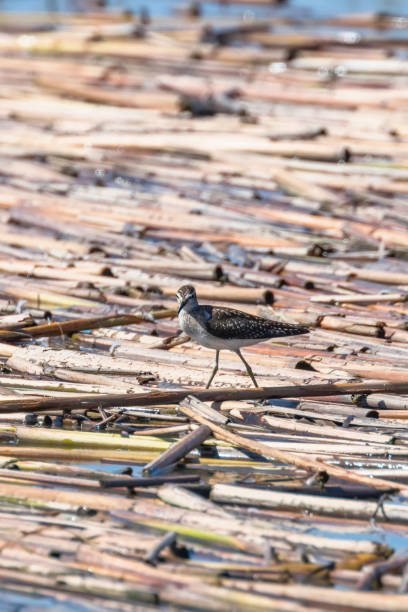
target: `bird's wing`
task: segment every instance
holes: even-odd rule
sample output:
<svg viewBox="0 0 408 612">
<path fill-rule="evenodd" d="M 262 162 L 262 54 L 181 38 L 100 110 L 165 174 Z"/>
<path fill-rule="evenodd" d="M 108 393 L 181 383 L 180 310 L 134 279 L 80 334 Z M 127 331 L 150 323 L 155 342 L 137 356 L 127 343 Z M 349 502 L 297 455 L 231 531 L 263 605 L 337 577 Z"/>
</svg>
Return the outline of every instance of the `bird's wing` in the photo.
<svg viewBox="0 0 408 612">
<path fill-rule="evenodd" d="M 206 328 L 209 333 L 219 338 L 230 339 L 248 339 L 252 338 L 256 339 L 277 337 L 307 333 L 309 331 L 306 327 L 269 320 L 240 311 L 234 309 L 205 306 Z"/>
</svg>

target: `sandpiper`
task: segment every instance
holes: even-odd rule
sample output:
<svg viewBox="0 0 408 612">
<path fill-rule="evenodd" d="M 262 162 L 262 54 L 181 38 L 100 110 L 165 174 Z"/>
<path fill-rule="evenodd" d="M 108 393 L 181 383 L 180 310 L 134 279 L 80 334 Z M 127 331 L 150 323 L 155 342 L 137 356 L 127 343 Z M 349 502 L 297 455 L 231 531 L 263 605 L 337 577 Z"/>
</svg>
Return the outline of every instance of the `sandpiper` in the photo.
<svg viewBox="0 0 408 612">
<path fill-rule="evenodd" d="M 241 347 L 255 344 L 276 337 L 304 334 L 310 331 L 304 326 L 273 321 L 234 309 L 229 308 L 198 304 L 195 288 L 190 285 L 185 285 L 179 288 L 176 295 L 179 303 L 178 318 L 180 326 L 184 332 L 204 347 L 216 349 L 216 357 L 214 367 L 205 388 L 209 388 L 218 369 L 219 361 L 219 354 L 221 350 L 229 350 L 235 352 L 243 362 L 250 377 L 255 387 L 259 387 L 251 368 L 240 352 Z"/>
</svg>

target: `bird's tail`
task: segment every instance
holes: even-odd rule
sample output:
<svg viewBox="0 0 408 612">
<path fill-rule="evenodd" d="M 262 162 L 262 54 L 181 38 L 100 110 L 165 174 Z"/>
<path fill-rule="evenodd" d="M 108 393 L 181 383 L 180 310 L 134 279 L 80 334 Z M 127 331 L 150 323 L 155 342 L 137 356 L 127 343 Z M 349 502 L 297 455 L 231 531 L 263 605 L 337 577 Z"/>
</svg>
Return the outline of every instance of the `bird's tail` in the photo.
<svg viewBox="0 0 408 612">
<path fill-rule="evenodd" d="M 300 335 L 308 333 L 311 330 L 307 327 L 302 325 L 286 323 L 281 322 L 271 321 L 271 325 L 270 329 L 273 334 L 273 337 L 287 336 L 296 335 Z"/>
</svg>

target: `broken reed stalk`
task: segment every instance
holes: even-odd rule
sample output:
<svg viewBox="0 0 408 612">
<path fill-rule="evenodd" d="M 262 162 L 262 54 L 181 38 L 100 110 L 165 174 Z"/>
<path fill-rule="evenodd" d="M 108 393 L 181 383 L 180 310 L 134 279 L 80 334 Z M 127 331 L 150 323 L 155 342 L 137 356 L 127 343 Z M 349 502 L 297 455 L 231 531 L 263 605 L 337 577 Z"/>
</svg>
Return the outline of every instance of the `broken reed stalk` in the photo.
<svg viewBox="0 0 408 612">
<path fill-rule="evenodd" d="M 132 436 L 128 438 L 124 438 L 119 434 L 104 433 L 103 434 L 92 432 L 69 430 L 71 431 L 23 426 L 15 426 L 0 425 L 0 438 L 7 439 L 11 436 L 21 444 L 27 444 L 60 446 L 71 451 L 78 448 L 115 450 L 116 449 L 124 449 L 134 451 L 160 452 L 169 448 L 170 442 L 158 438 L 145 436 Z M 24 454 L 22 448 L 20 453 Z"/>
<path fill-rule="evenodd" d="M 373 593 L 361 592 L 353 590 L 337 590 L 334 592 L 332 587 L 313 586 L 293 584 L 279 584 L 263 583 L 262 593 L 275 597 L 287 597 L 298 602 L 306 603 L 313 608 L 328 610 L 332 609 L 334 603 L 333 609 L 338 609 L 340 605 L 353 610 L 368 610 L 378 612 L 406 612 L 407 608 L 407 594 L 381 593 Z"/>
<path fill-rule="evenodd" d="M 183 487 L 171 483 L 167 483 L 158 489 L 157 495 L 160 500 L 167 504 L 190 510 L 203 512 L 226 518 L 230 518 L 231 514 L 218 505 L 206 498 Z"/>
<path fill-rule="evenodd" d="M 21 460 L 20 458 L 2 457 L 0 459 L 0 469 L 12 467 L 13 470 L 19 473 L 36 473 L 42 471 L 47 474 L 52 474 L 79 477 L 94 479 L 98 479 L 106 473 L 101 469 L 94 469 L 86 468 L 76 465 L 65 465 L 62 463 L 55 463 L 40 461 Z"/>
<path fill-rule="evenodd" d="M 20 329 L 25 326 L 29 325 L 32 326 L 34 322 L 33 318 L 31 313 L 22 313 L 18 314 L 4 315 L 0 316 L 0 330 L 2 331 Z"/>
<path fill-rule="evenodd" d="M 132 433 L 137 436 L 165 436 L 171 434 L 177 434 L 184 433 L 191 430 L 192 426 L 188 424 L 186 425 L 176 425 L 167 427 L 163 426 L 153 428 L 145 429 L 138 430 L 134 428 L 134 425 L 129 425 L 130 429 L 132 426 L 134 429 Z M 125 430 L 128 425 L 122 425 L 121 424 L 115 423 L 115 428 L 119 428 L 119 430 L 122 426 Z"/>
<path fill-rule="evenodd" d="M 343 427 L 334 427 L 311 423 L 276 417 L 266 415 L 261 417 L 261 421 L 269 426 L 274 432 L 277 430 L 288 430 L 294 433 L 304 433 L 313 434 L 318 437 L 322 436 L 327 439 L 334 438 L 338 438 L 349 441 L 366 442 L 374 444 L 393 444 L 398 436 L 396 433 L 388 434 L 379 434 L 375 432 L 365 432 L 353 430 Z M 319 420 L 320 414 L 312 414 L 312 418 Z M 310 418 L 310 413 L 301 415 L 306 418 Z M 330 415 L 333 422 L 335 415 Z M 404 439 L 402 433 L 401 437 Z"/>
<path fill-rule="evenodd" d="M 395 553 L 392 557 L 384 561 L 375 564 L 368 572 L 364 573 L 357 585 L 357 588 L 362 591 L 370 591 L 375 582 L 381 583 L 382 577 L 388 572 L 394 572 L 402 569 L 408 564 L 408 555 Z"/>
<path fill-rule="evenodd" d="M 334 294 L 314 296 L 309 297 L 311 302 L 325 303 L 329 304 L 344 303 L 352 303 L 367 304 L 377 302 L 407 302 L 408 294 L 392 292 L 388 293 L 382 294 Z"/>
<path fill-rule="evenodd" d="M 227 529 L 221 534 L 218 524 L 215 528 L 210 524 L 214 522 L 214 516 L 209 522 L 206 516 L 199 513 L 193 513 L 197 519 L 198 525 L 194 525 L 187 521 L 176 521 L 167 518 L 167 514 L 164 510 L 162 514 L 165 518 L 157 518 L 154 514 L 145 512 L 137 508 L 132 512 L 116 508 L 112 510 L 111 515 L 114 519 L 122 521 L 130 525 L 134 525 L 168 531 L 171 530 L 183 536 L 201 541 L 204 544 L 210 545 L 214 544 L 236 549 L 240 551 L 244 551 L 257 554 L 261 553 L 259 542 L 249 541 L 241 531 L 238 537 L 231 533 L 231 529 Z M 204 518 L 204 521 L 199 519 Z"/>
<path fill-rule="evenodd" d="M 18 452 L 19 458 L 26 458 L 38 460 L 61 461 L 67 461 L 88 462 L 92 460 L 96 462 L 111 461 L 115 462 L 119 461 L 142 464 L 153 459 L 157 454 L 157 449 L 151 451 L 147 450 L 130 450 L 122 448 L 113 449 L 103 448 L 96 449 L 86 446 L 83 448 L 61 447 L 51 446 L 52 442 L 46 446 L 32 446 L 18 445 Z M 9 457 L 11 461 L 15 456 L 17 446 L 7 445 L 0 445 L 0 456 Z"/>
<path fill-rule="evenodd" d="M 212 489 L 211 498 L 216 502 L 231 504 L 242 504 L 260 507 L 302 511 L 308 511 L 322 515 L 336 516 L 345 518 L 366 519 L 374 518 L 406 523 L 408 522 L 408 510 L 406 505 L 385 502 L 378 512 L 378 502 L 372 501 L 329 497 L 324 495 L 324 489 L 321 495 L 308 495 L 306 488 L 304 494 L 297 492 L 282 491 L 259 489 L 220 483 L 216 483 Z"/>
<path fill-rule="evenodd" d="M 147 507 L 136 508 L 134 512 L 128 512 L 114 509 L 111 516 L 116 519 L 145 527 L 150 527 L 164 531 L 173 531 L 183 536 L 192 537 L 199 540 L 204 544 L 218 543 L 256 554 L 264 554 L 268 540 L 281 551 L 288 552 L 288 547 L 310 546 L 323 550 L 335 550 L 339 552 L 356 552 L 372 554 L 381 550 L 377 543 L 369 541 L 356 541 L 348 538 L 344 540 L 298 532 L 295 534 L 283 529 L 275 528 L 269 523 L 243 518 L 237 519 L 233 514 L 225 512 L 216 516 L 212 512 L 204 511 L 202 507 L 192 510 L 187 509 L 182 505 L 178 508 L 172 506 L 170 513 L 168 506 L 162 505 L 159 517 L 157 511 Z"/>
<path fill-rule="evenodd" d="M 191 475 L 179 475 L 175 476 L 156 476 L 144 478 L 123 477 L 111 478 L 101 478 L 99 482 L 102 488 L 120 488 L 125 487 L 129 489 L 132 489 L 136 487 L 146 487 L 163 485 L 167 483 L 182 484 L 189 484 L 199 482 L 201 476 Z"/>
<path fill-rule="evenodd" d="M 3 483 L 4 481 L 13 482 L 14 480 L 21 481 L 26 481 L 28 484 L 32 482 L 39 484 L 53 486 L 57 488 L 58 485 L 71 487 L 88 488 L 94 488 L 98 486 L 97 481 L 83 477 L 75 477 L 56 475 L 37 473 L 33 473 L 21 472 L 17 469 L 12 469 L 8 468 L 6 469 L 0 469 L 0 479 Z"/>
<path fill-rule="evenodd" d="M 210 428 L 205 425 L 201 425 L 196 429 L 178 441 L 143 468 L 143 473 L 147 475 L 157 473 L 167 467 L 176 463 L 208 438 L 212 433 Z"/>
<path fill-rule="evenodd" d="M 323 471 L 334 477 L 353 481 L 375 487 L 384 488 L 390 488 L 391 485 L 397 490 L 407 490 L 407 485 L 396 483 L 392 485 L 386 480 L 370 478 L 327 463 L 324 461 L 315 460 L 301 455 L 296 455 L 291 452 L 283 451 L 237 434 L 232 433 L 224 426 L 216 424 L 199 414 L 197 410 L 184 404 L 180 406 L 181 411 L 188 416 L 200 423 L 210 427 L 215 437 L 230 443 L 236 446 L 241 447 L 269 459 L 276 460 L 286 464 L 291 464 L 309 471 L 319 473 Z"/>
<path fill-rule="evenodd" d="M 74 319 L 69 321 L 55 322 L 47 324 L 20 328 L 18 332 L 8 331 L 0 331 L 0 340 L 22 340 L 21 333 L 31 337 L 49 337 L 75 333 L 81 331 L 92 329 L 105 328 L 133 324 L 148 320 L 152 321 L 175 316 L 177 313 L 177 309 L 165 309 L 148 313 L 125 314 L 121 315 Z"/>
<path fill-rule="evenodd" d="M 76 394 L 75 398 L 18 399 L 12 400 L 0 401 L 0 413 L 18 412 L 27 411 L 33 412 L 56 409 L 64 410 L 77 409 L 105 408 L 118 406 L 149 406 L 171 404 L 176 404 L 192 394 L 201 401 L 211 401 L 218 402 L 230 400 L 263 400 L 275 398 L 320 397 L 355 394 L 384 393 L 392 393 L 401 394 L 408 393 L 408 383 L 380 381 L 371 383 L 344 383 L 283 386 L 243 389 L 232 388 L 207 390 L 191 388 L 173 391 L 150 391 L 146 393 L 102 394 L 93 396 Z"/>
<path fill-rule="evenodd" d="M 154 565 L 156 565 L 159 555 L 165 548 L 169 546 L 170 548 L 175 545 L 177 537 L 177 533 L 171 531 L 165 535 L 153 548 L 148 554 L 145 558 L 145 562 Z"/>
</svg>

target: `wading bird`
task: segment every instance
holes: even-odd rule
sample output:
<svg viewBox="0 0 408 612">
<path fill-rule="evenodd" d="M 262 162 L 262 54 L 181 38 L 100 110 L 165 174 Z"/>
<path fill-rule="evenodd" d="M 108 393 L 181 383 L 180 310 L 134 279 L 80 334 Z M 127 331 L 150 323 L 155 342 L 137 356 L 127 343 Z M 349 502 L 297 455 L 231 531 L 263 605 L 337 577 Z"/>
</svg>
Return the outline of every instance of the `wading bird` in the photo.
<svg viewBox="0 0 408 612">
<path fill-rule="evenodd" d="M 241 359 L 255 387 L 259 387 L 251 368 L 240 352 L 241 347 L 252 345 L 276 337 L 282 337 L 308 333 L 308 328 L 300 325 L 284 323 L 270 320 L 234 309 L 209 305 L 200 305 L 197 300 L 195 288 L 190 285 L 185 285 L 179 288 L 176 295 L 179 304 L 178 315 L 179 324 L 183 331 L 204 347 L 215 349 L 216 353 L 215 363 L 206 387 L 209 388 L 218 369 L 219 363 L 219 354 L 221 350 L 229 350 L 235 352 Z"/>
</svg>

